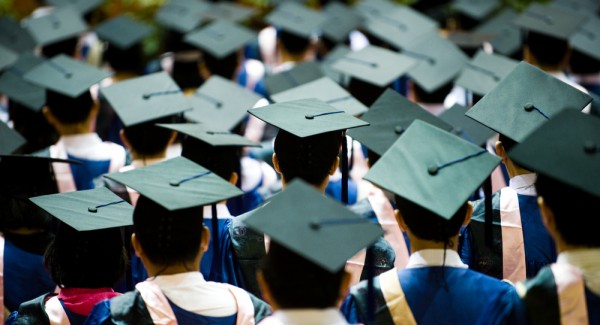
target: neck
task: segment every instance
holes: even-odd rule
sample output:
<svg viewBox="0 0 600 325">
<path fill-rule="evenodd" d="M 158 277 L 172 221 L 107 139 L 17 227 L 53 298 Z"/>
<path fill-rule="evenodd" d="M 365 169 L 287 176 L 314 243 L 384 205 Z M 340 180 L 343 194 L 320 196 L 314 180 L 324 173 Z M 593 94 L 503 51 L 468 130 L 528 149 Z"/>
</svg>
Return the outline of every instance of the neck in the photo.
<svg viewBox="0 0 600 325">
<path fill-rule="evenodd" d="M 55 127 L 57 131 L 61 136 L 68 135 L 73 135 L 90 133 L 92 131 L 91 124 L 90 122 L 86 121 L 85 122 L 68 124 L 59 124 L 55 125 Z"/>
<path fill-rule="evenodd" d="M 200 272 L 200 257 L 192 261 L 182 264 L 178 264 L 172 265 L 166 267 L 155 264 L 150 262 L 146 259 L 142 259 L 142 261 L 147 270 L 149 277 L 153 277 L 161 275 L 172 275 L 181 273 L 194 272 Z"/>
<path fill-rule="evenodd" d="M 329 181 L 329 177 L 328 177 L 319 185 L 309 184 L 318 190 L 322 193 L 325 193 L 325 191 Z M 282 178 L 282 190 L 284 190 L 286 188 L 287 182 L 283 176 Z"/>
<path fill-rule="evenodd" d="M 516 176 L 533 173 L 532 172 L 526 169 L 522 168 L 513 163 L 512 160 L 508 159 L 505 164 L 508 174 L 511 179 Z"/>
<path fill-rule="evenodd" d="M 284 50 L 282 51 L 281 52 L 281 61 L 282 63 L 287 62 L 302 62 L 306 60 L 307 54 L 305 53 L 294 54 Z"/>
<path fill-rule="evenodd" d="M 445 247 L 445 243 L 428 240 L 425 240 L 418 238 L 409 232 L 408 234 L 411 248 L 411 254 L 421 250 L 428 249 L 444 249 L 444 248 L 452 250 L 457 251 L 458 247 L 458 235 L 450 238 L 450 244 Z"/>
<path fill-rule="evenodd" d="M 141 154 L 132 150 L 131 153 L 132 159 L 135 160 L 143 161 L 148 160 L 162 159 L 166 158 L 166 149 L 161 152 L 153 155 L 147 155 Z"/>
<path fill-rule="evenodd" d="M 7 229 L 6 231 L 14 234 L 23 235 L 30 235 L 44 232 L 47 231 L 41 228 L 33 228 L 21 227 L 19 228 L 11 229 Z"/>
</svg>

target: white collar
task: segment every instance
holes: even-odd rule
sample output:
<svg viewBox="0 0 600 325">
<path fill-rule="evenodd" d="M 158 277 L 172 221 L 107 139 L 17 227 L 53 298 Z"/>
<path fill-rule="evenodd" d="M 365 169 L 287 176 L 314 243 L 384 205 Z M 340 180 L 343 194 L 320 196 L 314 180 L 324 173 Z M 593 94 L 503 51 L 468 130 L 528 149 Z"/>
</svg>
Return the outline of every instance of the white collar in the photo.
<svg viewBox="0 0 600 325">
<path fill-rule="evenodd" d="M 87 145 L 87 143 L 82 143 L 88 141 L 101 143 L 102 141 L 98 134 L 94 132 L 90 132 L 88 133 L 79 134 L 65 135 L 61 136 L 60 139 L 66 146 L 79 145 Z"/>
<path fill-rule="evenodd" d="M 228 208 L 225 203 L 220 203 L 216 205 L 217 211 L 217 217 L 218 219 L 222 219 L 231 218 L 232 217 Z M 203 207 L 203 215 L 204 219 L 211 219 L 212 217 L 212 207 L 211 205 L 207 205 Z"/>
<path fill-rule="evenodd" d="M 136 159 L 132 160 L 131 165 L 136 168 L 140 168 L 154 164 L 164 161 L 167 158 L 150 158 L 148 159 Z"/>
<path fill-rule="evenodd" d="M 335 325 L 348 324 L 346 320 L 339 310 L 332 307 L 333 308 L 319 309 L 291 309 L 277 310 L 271 315 L 283 324 L 290 325 L 300 324 L 323 325 Z"/>
<path fill-rule="evenodd" d="M 159 275 L 155 277 L 150 277 L 149 280 L 154 282 L 161 288 L 166 288 L 182 286 L 189 286 L 190 283 L 205 283 L 206 281 L 203 276 L 199 271 L 191 271 L 189 272 L 180 273 L 169 275 Z"/>
<path fill-rule="evenodd" d="M 534 184 L 538 176 L 534 173 L 527 173 L 529 174 L 517 175 L 510 179 L 509 183 L 509 187 L 516 191 L 518 194 L 532 196 L 536 196 L 537 194 Z"/>
<path fill-rule="evenodd" d="M 444 249 L 424 249 L 418 251 L 411 254 L 406 268 L 416 268 L 420 267 L 441 266 L 461 268 L 468 268 L 468 265 L 464 264 L 456 251 L 450 249 L 446 249 L 445 252 L 446 256 L 444 261 Z"/>
</svg>

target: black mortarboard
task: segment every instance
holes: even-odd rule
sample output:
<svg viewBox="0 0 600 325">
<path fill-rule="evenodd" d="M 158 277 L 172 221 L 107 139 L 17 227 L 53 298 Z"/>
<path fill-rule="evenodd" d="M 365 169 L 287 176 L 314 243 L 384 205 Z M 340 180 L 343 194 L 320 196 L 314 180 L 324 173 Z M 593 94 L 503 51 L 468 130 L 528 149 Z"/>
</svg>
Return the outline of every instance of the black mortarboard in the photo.
<svg viewBox="0 0 600 325">
<path fill-rule="evenodd" d="M 385 87 L 413 68 L 418 62 L 412 58 L 403 54 L 387 49 L 373 45 L 369 45 L 360 50 L 351 52 L 337 60 L 332 66 L 333 69 L 369 83 L 381 87 Z"/>
<path fill-rule="evenodd" d="M 14 101 L 34 111 L 39 111 L 44 105 L 46 101 L 46 94 L 45 89 L 27 81 L 23 78 L 24 74 L 36 66 L 44 62 L 44 59 L 31 53 L 24 53 L 19 56 L 17 61 L 0 76 L 0 92 L 8 96 L 10 100 Z"/>
<path fill-rule="evenodd" d="M 484 147 L 488 139 L 492 137 L 495 133 L 494 131 L 483 125 L 465 116 L 468 108 L 458 104 L 454 104 L 452 107 L 446 110 L 439 115 L 439 118 L 452 126 L 451 132 L 476 145 Z"/>
<path fill-rule="evenodd" d="M 274 74 L 269 74 L 264 77 L 265 87 L 269 95 L 272 95 L 277 93 L 320 78 L 324 75 L 319 63 L 315 61 L 306 61 L 308 62 L 303 62 L 296 65 L 291 69 Z"/>
<path fill-rule="evenodd" d="M 578 30 L 581 24 L 583 24 L 586 18 L 585 16 L 570 11 L 564 10 L 558 7 L 534 2 L 529 5 L 526 10 L 517 17 L 513 22 L 523 29 L 554 37 L 558 39 L 566 40 Z"/>
<path fill-rule="evenodd" d="M 112 75 L 109 71 L 99 69 L 89 64 L 78 61 L 64 54 L 60 54 L 48 60 L 32 69 L 24 75 L 24 79 L 34 84 L 64 95 L 71 97 L 77 97 L 87 90 L 93 85 Z"/>
<path fill-rule="evenodd" d="M 452 9 L 469 17 L 478 21 L 481 21 L 493 13 L 496 9 L 502 5 L 500 1 L 496 0 L 456 0 L 452 2 Z"/>
<path fill-rule="evenodd" d="M 261 98 L 261 96 L 252 91 L 247 89 L 232 81 L 217 75 L 213 75 L 200 86 L 192 96 L 188 97 L 193 109 L 185 113 L 185 117 L 193 121 L 201 123 L 218 130 L 231 130 L 247 117 L 247 110 L 253 107 Z"/>
<path fill-rule="evenodd" d="M 244 194 L 240 189 L 203 167 L 184 157 L 175 157 L 159 163 L 125 172 L 110 173 L 104 176 L 110 179 L 123 184 L 131 188 L 170 211 L 212 204 Z"/>
<path fill-rule="evenodd" d="M 528 134 L 559 112 L 566 109 L 582 110 L 591 101 L 591 97 L 566 83 L 532 65 L 522 61 L 492 90 L 467 111 L 466 116 L 471 118 L 505 136 L 517 142 L 521 142 Z"/>
<path fill-rule="evenodd" d="M 282 3 L 266 16 L 264 20 L 278 28 L 299 36 L 306 38 L 310 38 L 320 33 L 320 29 L 326 19 L 322 12 L 312 10 L 301 4 L 289 1 Z"/>
<path fill-rule="evenodd" d="M 345 111 L 347 114 L 354 115 L 359 115 L 369 110 L 366 106 L 356 99 L 346 90 L 328 77 L 323 77 L 318 79 L 273 95 L 271 98 L 274 102 L 283 102 L 311 98 L 316 98 L 332 106 Z"/>
<path fill-rule="evenodd" d="M 115 111 L 125 126 L 130 126 L 160 118 L 174 115 L 192 109 L 191 105 L 175 82 L 168 73 L 162 71 L 115 83 L 107 87 L 100 88 L 100 92 Z"/>
<path fill-rule="evenodd" d="M 269 236 L 272 240 L 330 272 L 334 273 L 343 268 L 347 260 L 363 248 L 367 247 L 383 234 L 381 226 L 356 214 L 340 203 L 327 197 L 308 184 L 299 179 L 295 179 L 286 186 L 285 190 L 275 195 L 264 205 L 251 212 L 244 220 L 248 227 Z"/>
<path fill-rule="evenodd" d="M 213 3 L 210 9 L 204 12 L 204 17 L 208 19 L 222 19 L 227 20 L 233 22 L 242 22 L 247 20 L 256 15 L 257 11 L 254 7 L 246 5 L 242 5 L 235 2 L 217 2 Z"/>
<path fill-rule="evenodd" d="M 207 124 L 181 123 L 175 124 L 157 124 L 158 126 L 176 131 L 189 136 L 205 143 L 213 147 L 260 147 L 261 145 L 252 141 L 241 135 L 230 132 L 226 129 L 219 129 Z"/>
<path fill-rule="evenodd" d="M 455 84 L 473 92 L 476 95 L 482 96 L 488 93 L 505 77 L 517 66 L 518 62 L 502 55 L 487 53 L 480 49 L 476 54 L 464 67 L 454 82 Z"/>
<path fill-rule="evenodd" d="M 490 40 L 490 42 L 494 51 L 507 56 L 511 56 L 522 48 L 522 37 L 520 29 L 511 22 L 518 16 L 517 12 L 511 9 L 505 9 L 488 19 L 473 30 L 476 32 L 496 35 Z"/>
<path fill-rule="evenodd" d="M 9 48 L 2 45 L 0 45 L 0 71 L 1 71 L 10 66 L 16 62 L 18 58 L 18 53 L 15 52 Z"/>
<path fill-rule="evenodd" d="M 257 34 L 248 28 L 230 21 L 222 20 L 216 20 L 200 28 L 185 35 L 184 40 L 188 43 L 198 48 L 202 51 L 211 55 L 219 59 L 224 57 L 244 47 L 247 43 L 256 38 Z"/>
<path fill-rule="evenodd" d="M 76 37 L 87 30 L 87 26 L 75 8 L 71 6 L 58 8 L 43 16 L 33 18 L 29 18 L 23 21 L 25 27 L 33 37 L 38 45 L 43 46 L 61 41 L 70 38 Z"/>
<path fill-rule="evenodd" d="M 152 33 L 152 28 L 148 25 L 137 20 L 127 15 L 122 14 L 102 23 L 95 28 L 95 31 L 100 39 L 109 42 L 109 44 L 123 50 L 125 50 L 140 42 L 147 36 Z"/>
<path fill-rule="evenodd" d="M 392 145 L 408 128 L 417 119 L 424 121 L 447 131 L 451 130 L 452 126 L 448 124 L 400 94 L 391 89 L 387 89 L 373 104 L 369 110 L 361 116 L 362 120 L 369 122 L 369 126 L 353 129 L 348 131 L 348 135 L 359 142 L 370 150 L 379 155 L 383 155 Z"/>
<path fill-rule="evenodd" d="M 462 69 L 469 59 L 457 46 L 447 39 L 441 36 L 437 32 L 433 32 L 406 47 L 401 53 L 416 58 L 418 63 L 408 71 L 408 76 L 427 92 L 432 92 L 444 85 L 453 80 Z"/>
<path fill-rule="evenodd" d="M 5 155 L 13 153 L 21 147 L 26 143 L 26 139 L 20 134 L 15 130 L 10 127 L 4 122 L 0 121 L 0 155 Z"/>
<path fill-rule="evenodd" d="M 348 114 L 343 111 L 317 99 L 312 98 L 278 103 L 248 110 L 249 113 L 267 123 L 301 138 L 332 131 L 341 131 L 357 127 L 368 125 L 368 123 L 363 121 Z"/>
<path fill-rule="evenodd" d="M 600 61 L 600 18 L 596 17 L 589 17 L 585 23 L 573 34 L 569 37 L 569 43 L 572 49 L 578 51 L 594 58 Z"/>
<path fill-rule="evenodd" d="M 501 160 L 487 152 L 487 150 L 423 121 L 418 120 L 413 122 L 407 130 L 377 162 L 373 165 L 364 178 L 380 187 L 389 191 L 426 209 L 447 220 L 451 218 L 499 164 Z"/>
<path fill-rule="evenodd" d="M 4 17 L 0 17 L 0 44 L 10 48 L 14 51 L 19 53 L 32 52 L 34 49 L 36 44 L 30 33 L 15 21 L 7 16 L 2 16 Z"/>
<path fill-rule="evenodd" d="M 202 23 L 204 13 L 210 9 L 210 4 L 206 2 L 197 0 L 171 0 L 165 4 L 156 12 L 155 19 L 158 23 L 164 26 L 183 34 L 191 31 L 197 27 Z"/>
<path fill-rule="evenodd" d="M 600 164 L 600 118 L 572 110 L 568 110 L 559 113 L 532 133 L 508 152 L 510 158 L 522 166 L 553 179 L 600 198 L 600 174 L 597 169 Z"/>
<path fill-rule="evenodd" d="M 32 202 L 56 218 L 78 231 L 89 231 L 133 225 L 133 207 L 127 202 L 105 187 L 101 187 L 94 189 L 38 196 L 30 198 Z"/>
<path fill-rule="evenodd" d="M 348 39 L 350 32 L 359 28 L 362 22 L 362 18 L 352 9 L 346 5 L 338 2 L 330 2 L 322 9 L 326 19 L 321 27 L 324 38 L 325 37 L 336 43 L 343 43 Z"/>
<path fill-rule="evenodd" d="M 82 15 L 87 13 L 97 8 L 102 4 L 104 0 L 47 0 L 48 4 L 61 8 L 67 6 L 73 6 Z"/>
</svg>

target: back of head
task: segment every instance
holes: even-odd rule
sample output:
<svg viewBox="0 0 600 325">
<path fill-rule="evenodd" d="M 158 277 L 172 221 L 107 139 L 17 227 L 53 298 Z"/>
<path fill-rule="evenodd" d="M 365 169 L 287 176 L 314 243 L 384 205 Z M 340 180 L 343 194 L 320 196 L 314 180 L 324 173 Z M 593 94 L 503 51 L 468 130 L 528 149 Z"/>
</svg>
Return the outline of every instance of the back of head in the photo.
<svg viewBox="0 0 600 325">
<path fill-rule="evenodd" d="M 144 67 L 142 44 L 138 43 L 124 50 L 114 46 L 109 45 L 103 53 L 103 61 L 109 64 L 112 69 L 117 72 L 127 72 L 135 74 L 142 74 Z"/>
<path fill-rule="evenodd" d="M 182 90 L 189 89 L 196 89 L 202 84 L 203 80 L 200 74 L 199 59 L 184 60 L 178 59 L 174 59 L 173 63 L 172 72 L 172 78 Z"/>
<path fill-rule="evenodd" d="M 185 265 L 194 260 L 199 252 L 204 223 L 202 207 L 195 207 L 170 211 L 146 197 L 141 195 L 136 204 L 133 215 L 134 232 L 146 256 L 152 263 L 165 268 L 176 264 Z"/>
<path fill-rule="evenodd" d="M 41 55 L 47 58 L 51 58 L 57 55 L 62 54 L 72 57 L 75 55 L 76 49 L 79 41 L 77 37 L 72 37 L 64 40 L 45 45 L 41 49 Z"/>
<path fill-rule="evenodd" d="M 236 166 L 239 164 L 239 160 L 241 157 L 241 151 L 239 147 L 225 146 L 220 146 L 214 147 L 200 140 L 188 136 L 183 139 L 182 146 L 182 156 L 189 159 L 213 172 L 225 180 L 229 180 L 233 172 L 237 170 Z"/>
<path fill-rule="evenodd" d="M 127 266 L 127 257 L 124 245 L 123 234 L 121 228 L 112 228 L 81 232 L 61 222 L 58 229 L 54 240 L 49 246 L 45 254 L 45 264 L 55 282 L 61 287 L 74 288 L 101 288 L 112 287 L 123 275 Z"/>
<path fill-rule="evenodd" d="M 362 80 L 351 77 L 346 88 L 351 95 L 358 100 L 365 106 L 370 107 L 383 93 L 386 89 L 386 87 L 380 87 Z"/>
<path fill-rule="evenodd" d="M 439 104 L 444 102 L 446 98 L 452 90 L 454 86 L 452 81 L 445 84 L 432 92 L 428 92 L 416 83 L 414 82 L 412 83 L 413 87 L 412 88 L 414 97 L 416 102 L 421 103 L 434 103 Z"/>
<path fill-rule="evenodd" d="M 280 29 L 277 32 L 277 37 L 280 43 L 285 50 L 290 53 L 294 55 L 300 55 L 304 53 L 308 50 L 311 45 L 311 40 L 305 37 L 300 36 L 296 34 Z"/>
<path fill-rule="evenodd" d="M 234 78 L 240 62 L 239 58 L 239 54 L 236 50 L 234 52 L 220 59 L 206 52 L 203 53 L 203 60 L 206 67 L 212 75 L 217 75 L 230 80 Z"/>
<path fill-rule="evenodd" d="M 568 41 L 559 39 L 555 37 L 546 35 L 532 31 L 528 31 L 525 42 L 527 45 L 529 51 L 537 63 L 543 66 L 558 66 L 563 64 L 569 49 Z"/>
<path fill-rule="evenodd" d="M 561 182 L 553 179 L 539 173 L 535 184 L 538 195 L 543 197 L 545 204 L 552 210 L 557 228 L 566 244 L 588 247 L 600 247 L 600 239 L 597 228 L 589 226 L 591 221 L 592 216 L 591 212 L 597 210 L 600 199 L 597 197 Z"/>
<path fill-rule="evenodd" d="M 286 309 L 315 308 L 321 309 L 335 307 L 340 297 L 340 287 L 342 283 L 344 272 L 344 268 L 335 273 L 331 273 L 277 243 L 272 241 L 267 255 L 263 258 L 260 268 L 273 298 L 280 307 Z"/>
<path fill-rule="evenodd" d="M 137 124 L 123 128 L 124 134 L 132 150 L 136 152 L 138 155 L 147 156 L 151 156 L 159 154 L 166 150 L 173 135 L 173 131 L 168 129 L 156 126 L 157 123 L 175 123 L 176 117 L 174 116 L 169 116 Z"/>
<path fill-rule="evenodd" d="M 596 74 L 600 73 L 600 60 L 590 56 L 580 51 L 573 50 L 569 58 L 569 64 L 568 62 L 570 72 L 574 74 L 578 74 L 582 75 L 589 74 Z"/>
<path fill-rule="evenodd" d="M 9 99 L 8 106 L 10 120 L 13 122 L 13 128 L 27 139 L 27 143 L 17 152 L 27 154 L 44 149 L 56 143 L 59 139 L 59 135 L 55 129 L 47 120 L 41 111 L 37 112 L 30 109 L 16 102 Z"/>
<path fill-rule="evenodd" d="M 311 184 L 317 186 L 321 185 L 329 174 L 340 152 L 341 145 L 343 140 L 343 135 L 341 131 L 333 131 L 302 138 L 296 136 L 284 130 L 279 130 L 274 142 L 274 152 L 277 156 L 279 163 L 279 167 L 285 181 L 289 182 L 298 177 Z"/>
<path fill-rule="evenodd" d="M 57 120 L 64 124 L 74 124 L 83 122 L 87 120 L 94 105 L 94 103 L 90 92 L 86 91 L 77 97 L 70 97 L 47 89 L 46 94 L 46 105 Z"/>
</svg>

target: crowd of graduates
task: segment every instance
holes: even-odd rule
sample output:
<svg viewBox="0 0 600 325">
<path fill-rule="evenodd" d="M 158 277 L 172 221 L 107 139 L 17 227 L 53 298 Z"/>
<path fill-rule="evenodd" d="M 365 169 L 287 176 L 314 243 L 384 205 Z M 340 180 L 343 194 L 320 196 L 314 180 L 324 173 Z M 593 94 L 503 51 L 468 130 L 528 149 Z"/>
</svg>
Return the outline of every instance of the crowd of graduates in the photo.
<svg viewBox="0 0 600 325">
<path fill-rule="evenodd" d="M 600 7 L 598 0 L 555 0 L 513 6 L 498 0 L 419 1 L 403 4 L 389 0 L 335 1 L 233 1 L 169 0 L 155 6 L 151 19 L 132 12 L 106 12 L 107 0 L 41 0 L 24 19 L 0 16 L 0 324 L 582 324 L 600 324 L 600 236 L 593 224 L 600 198 Z"/>
</svg>

